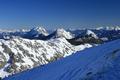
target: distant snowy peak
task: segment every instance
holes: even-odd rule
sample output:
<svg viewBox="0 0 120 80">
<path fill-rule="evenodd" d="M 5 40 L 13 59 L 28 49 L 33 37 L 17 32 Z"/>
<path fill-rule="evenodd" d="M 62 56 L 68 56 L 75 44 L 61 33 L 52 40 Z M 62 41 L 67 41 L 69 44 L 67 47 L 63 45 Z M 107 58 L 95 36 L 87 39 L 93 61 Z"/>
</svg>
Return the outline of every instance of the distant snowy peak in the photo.
<svg viewBox="0 0 120 80">
<path fill-rule="evenodd" d="M 93 29 L 100 30 L 120 30 L 120 26 L 105 26 L 107 27 L 101 27 L 95 28 Z"/>
<path fill-rule="evenodd" d="M 58 29 L 56 31 L 56 37 L 63 37 L 67 39 L 69 39 L 73 38 L 73 35 L 69 32 L 68 32 L 62 28 Z"/>
<path fill-rule="evenodd" d="M 90 35 L 90 36 L 95 38 L 98 39 L 98 37 L 94 32 L 90 30 L 86 30 L 86 35 Z"/>
<path fill-rule="evenodd" d="M 34 35 L 39 35 L 37 34 L 47 36 L 48 34 L 48 33 L 44 28 L 40 27 L 36 27 L 32 29 L 31 28 L 30 33 Z"/>
</svg>

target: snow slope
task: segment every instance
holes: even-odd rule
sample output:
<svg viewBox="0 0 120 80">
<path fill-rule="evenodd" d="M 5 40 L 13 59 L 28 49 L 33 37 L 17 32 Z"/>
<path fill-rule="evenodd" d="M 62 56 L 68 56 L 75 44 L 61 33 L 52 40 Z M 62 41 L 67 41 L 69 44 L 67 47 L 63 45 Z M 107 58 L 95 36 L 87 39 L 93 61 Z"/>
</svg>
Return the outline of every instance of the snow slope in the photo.
<svg viewBox="0 0 120 80">
<path fill-rule="evenodd" d="M 47 41 L 39 40 L 32 40 L 21 38 L 17 38 L 16 36 L 16 38 L 9 40 L 0 40 L 0 68 L 3 68 L 1 69 L 0 70 L 0 77 L 4 77 L 9 74 L 4 74 L 3 76 L 3 73 L 7 73 L 12 74 L 16 73 L 29 69 L 33 68 L 40 65 L 46 64 L 50 62 L 54 61 L 60 58 L 68 56 L 76 52 L 77 51 L 78 51 L 82 50 L 86 48 L 93 47 L 89 44 L 87 44 L 76 46 L 72 45 L 68 42 L 67 42 L 65 38 L 60 38 L 52 39 Z M 10 64 L 4 71 L 5 65 L 9 63 Z"/>
<path fill-rule="evenodd" d="M 54 62 L 43 66 L 44 67 L 38 67 L 31 70 L 28 70 L 23 72 L 9 77 L 2 80 L 120 80 L 120 46 L 120 40 L 116 40 L 116 41 L 111 42 L 95 47 L 87 49 L 86 50 L 77 52 L 77 54 L 74 54 L 70 56 L 60 60 Z"/>
</svg>

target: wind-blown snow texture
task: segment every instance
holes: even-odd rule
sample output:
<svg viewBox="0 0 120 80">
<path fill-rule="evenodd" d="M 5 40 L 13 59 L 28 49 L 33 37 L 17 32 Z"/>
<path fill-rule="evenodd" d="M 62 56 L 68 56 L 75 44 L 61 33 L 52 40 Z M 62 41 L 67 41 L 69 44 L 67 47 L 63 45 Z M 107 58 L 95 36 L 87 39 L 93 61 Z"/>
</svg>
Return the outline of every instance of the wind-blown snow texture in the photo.
<svg viewBox="0 0 120 80">
<path fill-rule="evenodd" d="M 120 80 L 120 46 L 120 40 L 116 40 L 116 41 L 109 42 L 99 46 L 87 49 L 83 51 L 77 52 L 77 54 L 74 54 L 70 56 L 60 60 L 54 62 L 43 66 L 44 67 L 38 67 L 31 70 L 28 70 L 23 72 L 9 77 L 2 80 Z"/>
</svg>

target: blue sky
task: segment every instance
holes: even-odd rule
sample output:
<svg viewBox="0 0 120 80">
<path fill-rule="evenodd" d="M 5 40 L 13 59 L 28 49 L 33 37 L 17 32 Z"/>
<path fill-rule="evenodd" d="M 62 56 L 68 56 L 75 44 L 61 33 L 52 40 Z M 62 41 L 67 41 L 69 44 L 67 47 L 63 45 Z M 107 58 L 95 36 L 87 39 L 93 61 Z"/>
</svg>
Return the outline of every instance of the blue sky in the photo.
<svg viewBox="0 0 120 80">
<path fill-rule="evenodd" d="M 69 27 L 74 28 L 72 27 L 79 28 L 82 26 L 84 27 L 99 26 L 107 26 L 120 25 L 120 0 L 0 0 L 0 28 L 5 29 L 13 29 L 34 27 L 39 26 L 43 26 L 48 29 L 51 29 L 60 27 L 64 27 L 68 28 Z"/>
</svg>

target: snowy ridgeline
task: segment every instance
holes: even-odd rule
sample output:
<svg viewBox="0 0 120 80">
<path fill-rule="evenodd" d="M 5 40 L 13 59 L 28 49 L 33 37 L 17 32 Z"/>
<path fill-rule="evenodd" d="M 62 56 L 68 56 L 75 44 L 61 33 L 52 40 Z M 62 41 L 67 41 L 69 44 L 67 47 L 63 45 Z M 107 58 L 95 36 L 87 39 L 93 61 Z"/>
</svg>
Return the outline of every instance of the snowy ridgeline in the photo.
<svg viewBox="0 0 120 80">
<path fill-rule="evenodd" d="M 61 59 L 57 61 L 51 63 L 43 66 L 42 67 L 38 67 L 31 70 L 28 70 L 18 74 L 12 75 L 14 76 L 9 76 L 9 77 L 2 80 L 120 80 L 120 46 L 120 40 L 116 40 L 108 43 L 103 44 L 99 46 L 87 49 L 86 50 L 77 52 L 77 53 L 63 59 Z"/>
<path fill-rule="evenodd" d="M 41 40 L 34 40 L 19 38 L 13 38 L 15 39 L 5 40 L 1 39 L 0 42 L 0 77 L 2 77 L 2 78 L 9 75 L 13 74 L 29 69 L 33 68 L 37 66 L 43 65 L 48 63 L 59 59 L 70 55 L 78 51 L 82 50 L 86 48 L 92 47 L 93 46 L 89 44 L 85 44 L 76 46 L 72 45 L 64 38 L 58 38 L 45 41 Z"/>
<path fill-rule="evenodd" d="M 74 38 L 79 37 L 81 38 L 85 36 L 90 37 L 92 37 L 96 39 L 100 39 L 104 41 L 110 41 L 115 40 L 120 38 L 120 27 L 116 26 L 118 27 L 108 27 L 104 28 L 102 27 L 98 28 L 86 29 L 70 29 L 64 30 L 66 29 L 61 28 L 51 31 L 48 30 L 48 31 L 45 29 L 41 27 L 36 27 L 31 29 L 25 30 L 24 29 L 20 30 L 9 31 L 5 30 L 0 30 L 0 39 L 3 39 L 8 40 L 15 37 L 20 37 L 28 39 L 32 39 L 47 40 L 57 38 L 63 37 L 67 39 L 71 39 Z"/>
<path fill-rule="evenodd" d="M 39 27 L 37 27 L 32 29 L 26 30 L 8 31 L 4 31 L 0 30 L 0 71 L 0 77 L 4 78 L 6 76 L 14 74 L 31 69 L 35 67 L 40 66 L 42 67 L 44 65 L 52 62 L 70 55 L 74 53 L 77 53 L 77 51 L 81 51 L 87 48 L 101 44 L 118 39 L 120 39 L 120 30 L 119 28 L 107 29 L 99 28 L 101 29 L 87 29 L 79 30 L 81 29 L 73 30 L 66 30 L 62 28 L 60 29 L 58 29 L 50 33 L 45 30 L 46 29 Z M 99 52 L 101 52 L 100 50 Z M 91 74 L 90 72 L 89 74 Z"/>
</svg>

